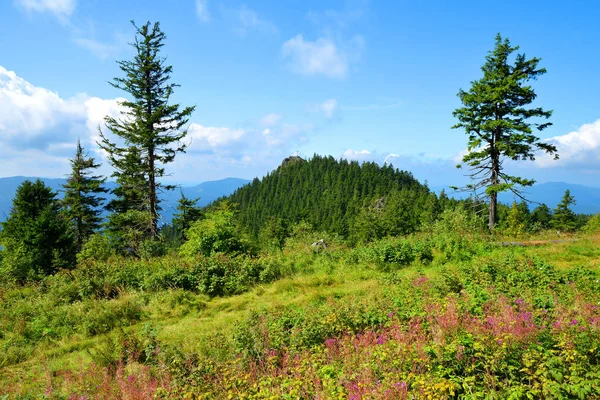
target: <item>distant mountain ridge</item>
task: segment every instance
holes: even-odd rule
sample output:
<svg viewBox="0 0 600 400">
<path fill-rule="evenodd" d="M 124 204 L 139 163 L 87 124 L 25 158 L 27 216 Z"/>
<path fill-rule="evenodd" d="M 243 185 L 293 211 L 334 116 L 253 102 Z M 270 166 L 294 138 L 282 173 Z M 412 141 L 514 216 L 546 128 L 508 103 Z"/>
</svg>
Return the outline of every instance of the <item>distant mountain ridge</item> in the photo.
<svg viewBox="0 0 600 400">
<path fill-rule="evenodd" d="M 182 191 L 187 198 L 200 198 L 198 205 L 205 206 L 217 199 L 221 197 L 229 195 L 239 188 L 251 181 L 239 178 L 226 178 L 221 180 L 211 181 L 204 182 L 198 185 L 187 187 L 183 187 L 164 193 L 161 197 L 163 201 L 161 204 L 162 210 L 161 215 L 163 222 L 168 223 L 171 221 L 173 215 L 176 211 L 177 202 Z M 37 177 L 33 177 L 15 176 L 15 177 L 0 178 L 0 221 L 3 221 L 9 215 L 14 195 L 19 185 L 26 180 L 36 181 Z M 48 186 L 59 193 L 59 197 L 62 197 L 61 191 L 66 179 L 56 178 L 39 178 Z M 106 182 L 105 187 L 109 189 L 116 187 L 116 182 Z M 105 197 L 110 198 L 109 193 Z"/>
<path fill-rule="evenodd" d="M 566 190 L 570 190 L 571 194 L 575 197 L 576 203 L 573 209 L 576 213 L 589 214 L 594 214 L 600 212 L 600 187 L 592 187 L 578 184 L 574 184 L 562 182 L 548 182 L 532 185 L 534 186 L 525 189 L 524 194 L 526 198 L 534 203 L 530 204 L 530 209 L 536 208 L 537 203 L 543 203 L 552 209 L 555 208 L 563 196 Z M 468 197 L 470 193 L 460 192 L 456 192 L 448 187 L 437 186 L 431 189 L 439 194 L 443 188 L 448 196 L 462 199 Z M 504 193 L 499 194 L 499 201 L 506 204 L 511 204 L 514 200 L 521 201 L 511 193 Z"/>
</svg>

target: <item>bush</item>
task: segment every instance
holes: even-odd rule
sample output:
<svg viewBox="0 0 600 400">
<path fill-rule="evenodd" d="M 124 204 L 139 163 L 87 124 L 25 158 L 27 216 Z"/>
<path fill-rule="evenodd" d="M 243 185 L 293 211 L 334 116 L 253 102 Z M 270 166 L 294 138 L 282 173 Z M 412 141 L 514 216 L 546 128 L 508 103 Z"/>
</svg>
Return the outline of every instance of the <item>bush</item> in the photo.
<svg viewBox="0 0 600 400">
<path fill-rule="evenodd" d="M 77 255 L 77 260 L 79 264 L 86 261 L 107 261 L 111 257 L 117 255 L 108 237 L 100 233 L 96 233 L 91 236 L 84 244 L 81 250 Z"/>
<path fill-rule="evenodd" d="M 582 229 L 585 233 L 595 233 L 600 232 L 600 213 L 593 215 L 588 221 Z"/>
<path fill-rule="evenodd" d="M 418 261 L 426 264 L 431 262 L 433 259 L 432 247 L 427 241 L 411 240 L 399 238 L 386 238 L 365 246 L 354 249 L 351 258 L 357 261 L 376 263 L 381 269 L 386 270 L 393 268 L 403 267 L 409 265 L 414 261 Z"/>
<path fill-rule="evenodd" d="M 234 255 L 246 253 L 249 249 L 249 242 L 242 236 L 233 222 L 234 213 L 226 203 L 220 207 L 206 214 L 206 218 L 198 221 L 194 222 L 186 234 L 188 241 L 181 246 L 180 251 L 183 256 L 194 257 L 199 254 L 207 257 L 216 253 L 222 253 Z"/>
</svg>

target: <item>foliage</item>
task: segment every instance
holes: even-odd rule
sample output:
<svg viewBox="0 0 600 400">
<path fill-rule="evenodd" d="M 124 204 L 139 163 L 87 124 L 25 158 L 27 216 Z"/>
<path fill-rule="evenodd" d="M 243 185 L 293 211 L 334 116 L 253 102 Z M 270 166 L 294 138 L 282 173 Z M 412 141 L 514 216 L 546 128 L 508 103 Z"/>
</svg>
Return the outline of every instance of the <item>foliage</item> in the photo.
<svg viewBox="0 0 600 400">
<path fill-rule="evenodd" d="M 600 213 L 594 215 L 589 219 L 585 225 L 582 230 L 587 233 L 595 233 L 600 232 Z"/>
<path fill-rule="evenodd" d="M 555 250 L 548 248 L 499 248 L 481 246 L 469 229 L 482 230 L 481 220 L 460 206 L 444 212 L 434 231 L 407 238 L 386 238 L 348 251 L 338 244 L 319 254 L 299 245 L 314 234 L 305 223 L 291 228 L 290 245 L 257 258 L 231 257 L 222 254 L 185 260 L 171 255 L 147 260 L 113 257 L 108 262 L 88 262 L 73 270 L 46 277 L 41 283 L 1 287 L 0 332 L 0 364 L 10 371 L 27 366 L 32 372 L 7 373 L 0 382 L 5 392 L 30 398 L 45 392 L 46 397 L 135 398 L 261 398 L 295 396 L 302 398 L 396 398 L 525 397 L 599 397 L 600 375 L 595 349 L 600 339 L 599 272 L 595 262 L 599 254 L 595 242 L 564 243 L 559 252 L 570 265 L 556 268 L 551 260 L 558 261 Z M 53 355 L 73 352 L 72 359 L 79 357 L 81 348 L 92 362 L 68 364 L 41 361 L 38 368 L 22 361 L 35 360 L 41 349 L 51 349 Z M 470 257 L 448 259 L 438 248 L 452 236 L 455 246 L 463 235 Z M 417 251 L 434 261 L 404 265 Z M 387 268 L 373 270 L 374 257 L 385 256 Z M 233 296 L 259 283 L 250 294 L 210 300 L 208 296 Z M 174 340 L 173 333 L 186 325 L 192 331 L 181 331 L 184 343 Z M 224 320 L 221 330 L 211 325 L 224 314 L 236 317 Z M 207 336 L 196 336 L 204 329 Z"/>
<path fill-rule="evenodd" d="M 467 185 L 467 189 L 476 191 L 485 188 L 485 198 L 489 198 L 489 230 L 493 229 L 496 222 L 497 193 L 509 190 L 522 198 L 519 187 L 532 185 L 535 181 L 520 177 L 508 175 L 503 169 L 503 159 L 520 160 L 534 160 L 536 150 L 551 154 L 556 154 L 556 147 L 540 140 L 533 133 L 533 128 L 541 132 L 552 123 L 527 122 L 532 118 L 550 118 L 552 111 L 544 111 L 541 107 L 525 108 L 536 99 L 536 94 L 528 82 L 547 72 L 544 68 L 538 68 L 539 58 L 526 59 L 525 54 L 517 54 L 513 65 L 509 62 L 509 58 L 519 47 L 513 47 L 508 39 L 503 39 L 499 33 L 495 40 L 495 47 L 486 57 L 486 63 L 482 66 L 483 78 L 473 82 L 468 92 L 461 90 L 457 93 L 464 107 L 455 110 L 453 114 L 459 121 L 453 128 L 463 128 L 468 136 L 468 152 L 461 161 L 470 167 L 469 175 L 476 183 Z"/>
<path fill-rule="evenodd" d="M 11 212 L 7 220 L 2 223 L 2 231 L 0 235 L 0 243 L 4 249 L 5 254 L 2 264 L 3 279 L 22 281 L 29 279 L 38 279 L 44 275 L 53 274 L 61 268 L 72 267 L 75 255 L 73 240 L 69 232 L 68 222 L 60 212 L 60 204 L 54 192 L 39 179 L 35 182 L 25 181 L 19 186 L 14 197 Z"/>
<path fill-rule="evenodd" d="M 160 29 L 159 23 L 152 24 L 148 22 L 140 27 L 135 26 L 136 35 L 132 46 L 136 52 L 132 61 L 121 61 L 117 63 L 126 77 L 115 78 L 111 85 L 130 94 L 133 99 L 120 102 L 125 111 L 120 119 L 106 117 L 106 127 L 125 142 L 123 147 L 111 141 L 101 132 L 100 147 L 107 152 L 109 161 L 116 171 L 113 175 L 121 185 L 133 183 L 134 196 L 142 201 L 141 207 L 136 210 L 148 212 L 150 216 L 148 228 L 151 237 L 155 239 L 158 234 L 159 193 L 162 188 L 172 190 L 172 186 L 163 186 L 158 180 L 165 175 L 164 165 L 173 162 L 176 154 L 184 151 L 186 145 L 180 142 L 187 134 L 187 130 L 181 130 L 187 123 L 195 107 L 187 107 L 180 111 L 179 104 L 169 104 L 177 85 L 169 82 L 173 67 L 165 65 L 165 59 L 159 54 L 167 36 Z M 117 190 L 116 194 L 127 194 Z M 124 191 L 130 190 L 126 185 Z"/>
<path fill-rule="evenodd" d="M 524 232 L 526 228 L 526 217 L 529 215 L 520 210 L 518 206 L 516 201 L 514 201 L 511 206 L 510 211 L 507 218 L 507 227 L 505 231 L 508 235 L 515 237 L 521 236 Z"/>
<path fill-rule="evenodd" d="M 175 230 L 179 235 L 181 243 L 185 242 L 188 238 L 186 233 L 193 223 L 202 217 L 202 212 L 200 208 L 195 205 L 200 200 L 199 198 L 191 199 L 186 198 L 182 190 L 180 199 L 178 200 L 177 211 L 173 216 L 172 225 Z"/>
<path fill-rule="evenodd" d="M 100 216 L 101 212 L 99 207 L 104 199 L 97 195 L 108 191 L 102 185 L 106 179 L 99 176 L 90 175 L 92 170 L 96 169 L 101 165 L 95 163 L 94 159 L 90 157 L 84 151 L 78 139 L 77 146 L 77 150 L 74 158 L 70 160 L 72 171 L 67 182 L 63 187 L 65 192 L 62 202 L 66 218 L 70 221 L 73 227 L 74 237 L 78 253 L 82 248 L 83 244 L 93 233 L 97 231 L 102 220 Z"/>
<path fill-rule="evenodd" d="M 535 230 L 541 230 L 550 228 L 550 224 L 552 217 L 552 212 L 549 207 L 545 204 L 541 204 L 534 209 L 531 214 L 531 221 L 533 225 L 538 229 Z"/>
<path fill-rule="evenodd" d="M 553 228 L 561 231 L 565 231 L 569 232 L 574 231 L 577 227 L 577 221 L 575 213 L 571 209 L 570 207 L 575 204 L 575 198 L 571 195 L 569 190 L 566 190 L 564 195 L 560 202 L 555 209 L 553 215 L 552 219 L 550 223 Z"/>
<path fill-rule="evenodd" d="M 209 256 L 215 253 L 237 254 L 244 253 L 249 249 L 249 242 L 241 235 L 234 222 L 234 212 L 231 205 L 225 202 L 220 205 L 216 208 L 206 213 L 205 218 L 197 221 L 191 225 L 187 232 L 188 241 L 181 246 L 181 254 L 190 257 L 194 257 L 199 254 L 205 256 Z"/>
<path fill-rule="evenodd" d="M 362 228 L 352 227 L 362 224 L 354 221 L 360 214 L 366 222 L 362 225 L 368 225 L 369 213 L 368 209 L 380 199 L 384 198 L 390 206 L 385 216 L 379 219 L 387 225 L 374 238 L 384 237 L 386 233 L 393 234 L 394 223 L 385 221 L 386 217 L 394 216 L 394 222 L 398 221 L 403 222 L 396 228 L 398 232 L 413 232 L 420 224 L 420 217 L 431 194 L 427 188 L 419 183 L 410 173 L 398 170 L 389 165 L 380 166 L 371 162 L 360 164 L 354 161 L 336 160 L 332 157 L 325 157 L 314 155 L 309 161 L 285 163 L 260 180 L 256 179 L 249 184 L 237 190 L 228 200 L 239 205 L 238 217 L 242 227 L 247 230 L 254 236 L 258 236 L 260 232 L 272 219 L 281 219 L 284 224 L 291 225 L 303 221 L 312 226 L 315 231 L 332 233 L 345 237 Z M 393 215 L 393 210 L 411 214 L 405 222 L 401 220 L 402 215 Z M 415 201 L 408 209 L 400 209 L 401 205 Z M 354 235 L 362 238 L 368 234 L 354 233 Z"/>
<path fill-rule="evenodd" d="M 111 256 L 116 256 L 116 252 L 112 245 L 109 238 L 105 235 L 100 233 L 95 233 L 89 237 L 89 238 L 83 245 L 82 249 L 77 255 L 77 262 L 80 264 L 90 261 L 107 261 Z"/>
</svg>

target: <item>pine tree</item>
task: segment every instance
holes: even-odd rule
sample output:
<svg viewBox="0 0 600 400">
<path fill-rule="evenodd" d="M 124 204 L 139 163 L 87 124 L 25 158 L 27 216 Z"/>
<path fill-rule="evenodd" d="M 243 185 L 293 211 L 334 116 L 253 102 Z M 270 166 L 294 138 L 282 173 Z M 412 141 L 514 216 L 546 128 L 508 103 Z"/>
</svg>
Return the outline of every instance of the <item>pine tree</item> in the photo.
<svg viewBox="0 0 600 400">
<path fill-rule="evenodd" d="M 541 204 L 532 211 L 531 216 L 531 220 L 532 224 L 536 225 L 540 229 L 546 229 L 550 227 L 550 222 L 552 218 L 552 212 L 549 207 L 545 204 Z"/>
<path fill-rule="evenodd" d="M 74 158 L 70 160 L 72 171 L 68 179 L 67 183 L 63 185 L 64 191 L 64 197 L 62 203 L 65 210 L 65 215 L 72 225 L 74 229 L 74 237 L 78 253 L 81 249 L 83 244 L 99 227 L 102 219 L 100 216 L 101 212 L 98 208 L 105 199 L 96 195 L 108 192 L 102 185 L 106 179 L 96 175 L 90 175 L 92 170 L 96 169 L 101 165 L 95 163 L 94 159 L 86 153 L 78 139 L 76 153 Z"/>
<path fill-rule="evenodd" d="M 571 195 L 569 190 L 566 190 L 564 195 L 560 202 L 554 210 L 554 214 L 551 221 L 551 226 L 555 229 L 568 232 L 576 230 L 577 224 L 577 218 L 575 214 L 570 207 L 576 204 L 574 196 Z"/>
<path fill-rule="evenodd" d="M 178 200 L 177 211 L 174 215 L 172 222 L 172 225 L 179 234 L 180 240 L 184 243 L 187 239 L 186 232 L 195 221 L 199 220 L 202 216 L 202 212 L 201 208 L 195 205 L 201 198 L 191 199 L 187 198 L 182 191 L 180 199 Z"/>
<path fill-rule="evenodd" d="M 516 201 L 513 202 L 507 217 L 507 225 L 506 232 L 508 235 L 517 237 L 523 234 L 525 229 L 525 224 L 524 215 L 523 211 L 519 207 Z"/>
<path fill-rule="evenodd" d="M 133 46 L 135 55 L 132 61 L 119 61 L 118 65 L 124 74 L 124 78 L 115 78 L 111 85 L 128 93 L 133 99 L 124 101 L 120 104 L 125 110 L 120 119 L 106 117 L 106 128 L 124 141 L 124 148 L 112 141 L 101 132 L 100 147 L 109 153 L 109 160 L 115 169 L 115 176 L 120 185 L 133 182 L 135 200 L 143 203 L 135 211 L 149 213 L 148 228 L 151 237 L 156 238 L 158 234 L 159 204 L 159 193 L 162 189 L 169 190 L 175 187 L 161 184 L 159 179 L 165 175 L 165 165 L 173 161 L 177 153 L 185 151 L 186 145 L 180 141 L 188 134 L 184 128 L 195 107 L 186 107 L 180 110 L 180 104 L 169 104 L 177 84 L 169 83 L 173 67 L 165 65 L 165 58 L 160 56 L 160 51 L 164 44 L 166 36 L 160 29 L 159 23 L 147 23 L 139 28 L 134 24 L 136 34 Z M 143 191 L 138 187 L 143 179 Z M 122 190 L 126 192 L 131 188 L 127 187 Z"/>
<path fill-rule="evenodd" d="M 44 275 L 53 274 L 61 268 L 71 267 L 74 263 L 75 256 L 73 239 L 69 232 L 69 225 L 67 219 L 61 214 L 60 203 L 53 191 L 39 179 L 35 182 L 25 181 L 17 189 L 10 214 L 7 220 L 1 224 L 0 243 L 5 255 L 2 264 L 2 273 L 9 278 L 20 281 L 39 278 Z"/>
<path fill-rule="evenodd" d="M 504 170 L 503 163 L 505 159 L 516 160 L 534 160 L 536 150 L 557 156 L 555 146 L 542 142 L 533 133 L 533 129 L 541 131 L 550 126 L 551 122 L 528 122 L 532 118 L 550 119 L 552 112 L 543 110 L 541 107 L 525 108 L 536 99 L 536 94 L 528 82 L 547 72 L 545 68 L 538 68 L 539 58 L 526 59 L 524 54 L 517 54 L 513 65 L 508 59 L 519 47 L 512 47 L 508 39 L 503 39 L 499 33 L 496 37 L 495 49 L 486 56 L 486 63 L 482 66 L 483 78 L 473 82 L 468 93 L 460 89 L 458 96 L 465 107 L 455 110 L 453 114 L 459 121 L 453 128 L 463 128 L 468 136 L 468 152 L 461 161 L 470 167 L 469 175 L 475 182 L 464 189 L 477 191 L 484 188 L 485 192 L 484 198 L 489 199 L 489 230 L 493 229 L 496 221 L 497 193 L 509 190 L 519 197 L 523 198 L 520 187 L 533 185 L 534 180 L 508 175 Z"/>
</svg>

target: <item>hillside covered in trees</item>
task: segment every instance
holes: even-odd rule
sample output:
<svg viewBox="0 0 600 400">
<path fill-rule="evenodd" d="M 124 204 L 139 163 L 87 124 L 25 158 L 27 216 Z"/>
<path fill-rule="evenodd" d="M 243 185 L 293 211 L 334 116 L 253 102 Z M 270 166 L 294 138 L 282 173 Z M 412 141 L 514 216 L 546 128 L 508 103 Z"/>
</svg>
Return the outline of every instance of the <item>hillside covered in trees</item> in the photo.
<svg viewBox="0 0 600 400">
<path fill-rule="evenodd" d="M 289 157 L 276 169 L 261 179 L 256 178 L 249 184 L 237 190 L 228 199 L 239 207 L 238 217 L 242 225 L 255 235 L 274 225 L 287 225 L 304 221 L 317 230 L 329 232 L 359 240 L 389 235 L 413 233 L 422 223 L 432 221 L 440 210 L 438 198 L 424 185 L 420 183 L 409 172 L 397 170 L 391 165 L 380 166 L 372 161 L 361 164 L 355 161 L 337 160 L 332 157 L 315 155 L 307 161 L 299 157 Z"/>
</svg>

